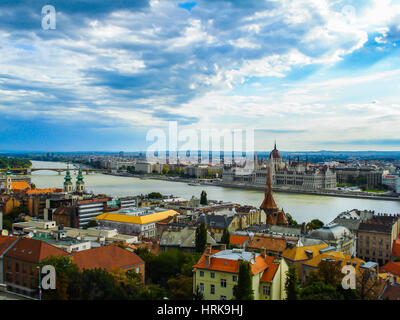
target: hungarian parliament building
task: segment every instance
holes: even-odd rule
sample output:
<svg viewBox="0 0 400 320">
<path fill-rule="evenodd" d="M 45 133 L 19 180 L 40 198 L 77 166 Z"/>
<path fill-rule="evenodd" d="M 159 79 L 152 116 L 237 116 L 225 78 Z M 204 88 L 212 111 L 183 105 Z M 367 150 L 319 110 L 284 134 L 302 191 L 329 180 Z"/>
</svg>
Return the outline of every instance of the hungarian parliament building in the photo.
<svg viewBox="0 0 400 320">
<path fill-rule="evenodd" d="M 257 155 L 255 155 L 254 164 L 254 169 L 250 172 L 246 174 L 236 172 L 237 168 L 233 166 L 225 167 L 223 173 L 223 183 L 230 184 L 240 184 L 260 186 L 265 186 L 267 180 L 268 168 L 271 170 L 272 186 L 284 188 L 309 190 L 324 189 L 332 189 L 337 187 L 336 174 L 327 166 L 316 166 L 308 163 L 308 161 L 300 162 L 299 158 L 295 161 L 284 162 L 280 153 L 277 149 L 276 144 L 270 154 L 267 163 L 262 164 L 258 160 Z"/>
</svg>

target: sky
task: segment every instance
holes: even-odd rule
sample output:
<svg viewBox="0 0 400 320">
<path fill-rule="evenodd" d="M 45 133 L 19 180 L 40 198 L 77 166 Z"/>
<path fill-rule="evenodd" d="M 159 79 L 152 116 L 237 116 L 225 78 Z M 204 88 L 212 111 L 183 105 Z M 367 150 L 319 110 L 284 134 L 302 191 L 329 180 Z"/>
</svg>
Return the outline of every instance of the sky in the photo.
<svg viewBox="0 0 400 320">
<path fill-rule="evenodd" d="M 152 129 L 166 130 L 172 121 L 177 122 L 178 130 L 254 130 L 254 149 L 271 150 L 276 139 L 278 149 L 288 151 L 349 150 L 400 150 L 400 1 L 380 0 L 347 1 L 333 0 L 204 0 L 194 1 L 152 0 L 1 0 L 0 5 L 0 151 L 129 151 L 146 150 L 151 143 L 146 139 Z M 56 9 L 56 29 L 42 29 L 42 7 L 50 4 Z"/>
</svg>

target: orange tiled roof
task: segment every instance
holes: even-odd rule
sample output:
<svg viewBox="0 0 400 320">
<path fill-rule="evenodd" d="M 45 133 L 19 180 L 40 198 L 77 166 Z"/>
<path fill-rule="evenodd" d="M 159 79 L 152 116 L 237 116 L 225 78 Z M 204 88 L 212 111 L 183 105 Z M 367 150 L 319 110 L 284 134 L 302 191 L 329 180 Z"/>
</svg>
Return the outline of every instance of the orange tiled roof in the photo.
<svg viewBox="0 0 400 320">
<path fill-rule="evenodd" d="M 64 256 L 68 255 L 68 253 L 54 246 L 42 241 L 27 238 L 23 238 L 17 241 L 12 247 L 12 248 L 4 255 L 8 257 L 26 260 L 31 262 L 38 263 L 42 261 L 51 256 Z"/>
<path fill-rule="evenodd" d="M 273 258 L 272 260 L 269 264 L 268 268 L 264 271 L 262 276 L 260 280 L 262 282 L 272 282 L 279 267 L 279 264 L 277 263 L 273 263 Z M 271 256 L 270 258 L 272 258 Z"/>
<path fill-rule="evenodd" d="M 396 257 L 400 257 L 400 238 L 397 238 L 394 242 L 393 248 L 392 251 L 392 256 Z"/>
<path fill-rule="evenodd" d="M 400 276 L 400 262 L 389 262 L 380 269 L 380 272 L 384 273 L 385 272 L 390 273 L 397 276 Z"/>
<path fill-rule="evenodd" d="M 29 184 L 25 181 L 12 181 L 11 184 L 12 190 L 19 191 L 25 190 L 30 188 Z M 5 185 L 6 183 L 4 182 L 3 184 Z"/>
<path fill-rule="evenodd" d="M 206 252 L 202 256 L 196 265 L 193 266 L 193 268 L 198 268 L 219 271 L 224 272 L 235 273 L 239 273 L 239 260 L 233 260 L 221 258 L 212 257 L 210 260 L 210 265 L 206 267 L 205 262 Z M 251 271 L 253 275 L 257 274 L 267 269 L 271 260 L 273 261 L 273 257 L 266 257 L 266 260 L 260 255 L 256 257 L 254 264 L 251 264 Z M 221 250 L 211 250 L 211 255 L 213 255 Z"/>
<path fill-rule="evenodd" d="M 249 248 L 260 249 L 264 248 L 267 250 L 281 252 L 285 250 L 286 246 L 286 240 L 284 239 L 273 238 L 258 236 L 254 236 L 253 240 L 251 242 L 248 246 Z"/>
<path fill-rule="evenodd" d="M 61 189 L 57 188 L 48 188 L 46 189 L 34 189 L 27 191 L 27 193 L 28 195 L 39 194 L 58 193 L 60 193 L 65 192 Z"/>
<path fill-rule="evenodd" d="M 110 245 L 90 249 L 73 253 L 73 262 L 78 265 L 81 270 L 85 269 L 89 269 L 100 268 L 105 269 L 109 271 L 119 268 L 123 268 L 132 267 L 140 264 L 144 264 L 144 262 L 139 256 L 134 253 L 120 247 L 116 245 Z"/>
<path fill-rule="evenodd" d="M 2 255 L 12 244 L 16 239 L 17 241 L 17 237 L 11 236 L 0 236 L 0 255 Z"/>
<path fill-rule="evenodd" d="M 249 241 L 249 237 L 248 236 L 240 235 L 232 235 L 231 233 L 230 238 L 230 244 L 234 245 L 238 245 L 243 246 L 243 245 L 245 241 Z"/>
</svg>

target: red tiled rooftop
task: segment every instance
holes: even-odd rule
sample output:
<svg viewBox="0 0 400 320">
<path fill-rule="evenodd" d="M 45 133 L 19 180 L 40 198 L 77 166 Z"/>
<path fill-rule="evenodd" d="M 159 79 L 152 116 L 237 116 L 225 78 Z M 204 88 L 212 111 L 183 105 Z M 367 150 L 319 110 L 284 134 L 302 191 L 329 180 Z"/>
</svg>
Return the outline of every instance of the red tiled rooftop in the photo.
<svg viewBox="0 0 400 320">
<path fill-rule="evenodd" d="M 212 257 L 210 260 L 210 265 L 206 266 L 205 262 L 206 252 L 205 252 L 196 265 L 193 266 L 193 268 L 198 268 L 219 271 L 224 272 L 235 273 L 239 273 L 239 260 L 233 260 L 221 258 Z M 263 271 L 268 268 L 269 264 L 273 263 L 274 257 L 268 257 L 264 258 L 260 255 L 255 258 L 255 263 L 251 265 L 251 271 L 253 275 L 257 274 Z M 221 250 L 211 250 L 211 255 L 213 255 Z"/>
<path fill-rule="evenodd" d="M 5 255 L 7 257 L 15 258 L 24 260 L 36 263 L 40 262 L 51 256 L 64 256 L 68 255 L 68 253 L 54 246 L 42 241 L 26 238 L 20 238 Z"/>
<path fill-rule="evenodd" d="M 381 274 L 382 273 L 387 272 L 397 276 L 400 276 L 400 262 L 389 262 L 380 269 Z"/>
<path fill-rule="evenodd" d="M 17 237 L 11 236 L 0 236 L 0 255 L 1 255 L 11 246 L 13 242 L 17 240 Z"/>
<path fill-rule="evenodd" d="M 249 237 L 248 236 L 240 235 L 232 235 L 231 233 L 230 238 L 230 244 L 235 245 L 243 246 L 243 245 L 245 241 L 249 241 Z"/>
<path fill-rule="evenodd" d="M 400 238 L 397 238 L 394 243 L 392 251 L 392 256 L 396 257 L 400 257 Z"/>
<path fill-rule="evenodd" d="M 120 247 L 116 245 L 108 245 L 100 247 L 77 252 L 73 253 L 73 262 L 78 265 L 81 270 L 86 269 L 91 269 L 98 268 L 105 269 L 109 271 L 120 268 L 122 269 L 134 266 L 145 263 L 138 255 Z"/>
</svg>

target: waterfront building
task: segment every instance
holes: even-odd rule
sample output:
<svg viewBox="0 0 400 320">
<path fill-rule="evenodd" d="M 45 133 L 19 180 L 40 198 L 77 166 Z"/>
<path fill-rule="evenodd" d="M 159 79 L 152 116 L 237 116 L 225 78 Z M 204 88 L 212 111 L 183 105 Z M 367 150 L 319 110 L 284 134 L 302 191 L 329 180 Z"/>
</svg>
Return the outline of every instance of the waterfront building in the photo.
<svg viewBox="0 0 400 320">
<path fill-rule="evenodd" d="M 371 171 L 367 173 L 367 188 L 372 189 L 382 185 L 382 178 L 383 174 L 382 171 Z"/>
<path fill-rule="evenodd" d="M 397 174 L 387 174 L 382 176 L 382 185 L 385 185 L 389 190 L 394 191 L 397 193 L 400 193 L 400 176 Z"/>
<path fill-rule="evenodd" d="M 284 289 L 284 285 L 286 280 L 286 272 L 288 268 L 286 262 L 282 259 L 272 257 L 266 255 L 265 250 L 261 253 L 250 252 L 243 249 L 221 250 L 213 250 L 209 245 L 197 264 L 193 266 L 193 287 L 194 293 L 197 287 L 203 294 L 205 300 L 230 300 L 234 298 L 234 288 L 238 283 L 240 261 L 246 261 L 251 263 L 251 277 L 252 288 L 255 300 L 282 300 L 286 299 L 286 294 Z"/>
<path fill-rule="evenodd" d="M 337 187 L 336 174 L 327 166 L 313 166 L 309 164 L 307 159 L 305 162 L 300 162 L 299 158 L 295 161 L 284 162 L 280 153 L 276 147 L 276 142 L 274 148 L 271 152 L 266 165 L 260 165 L 257 159 L 254 162 L 254 170 L 249 174 L 236 175 L 236 168 L 232 166 L 224 168 L 223 175 L 223 182 L 227 184 L 240 184 L 260 186 L 265 185 L 268 175 L 268 169 L 272 170 L 271 175 L 273 187 L 304 190 L 332 189 Z"/>
</svg>

